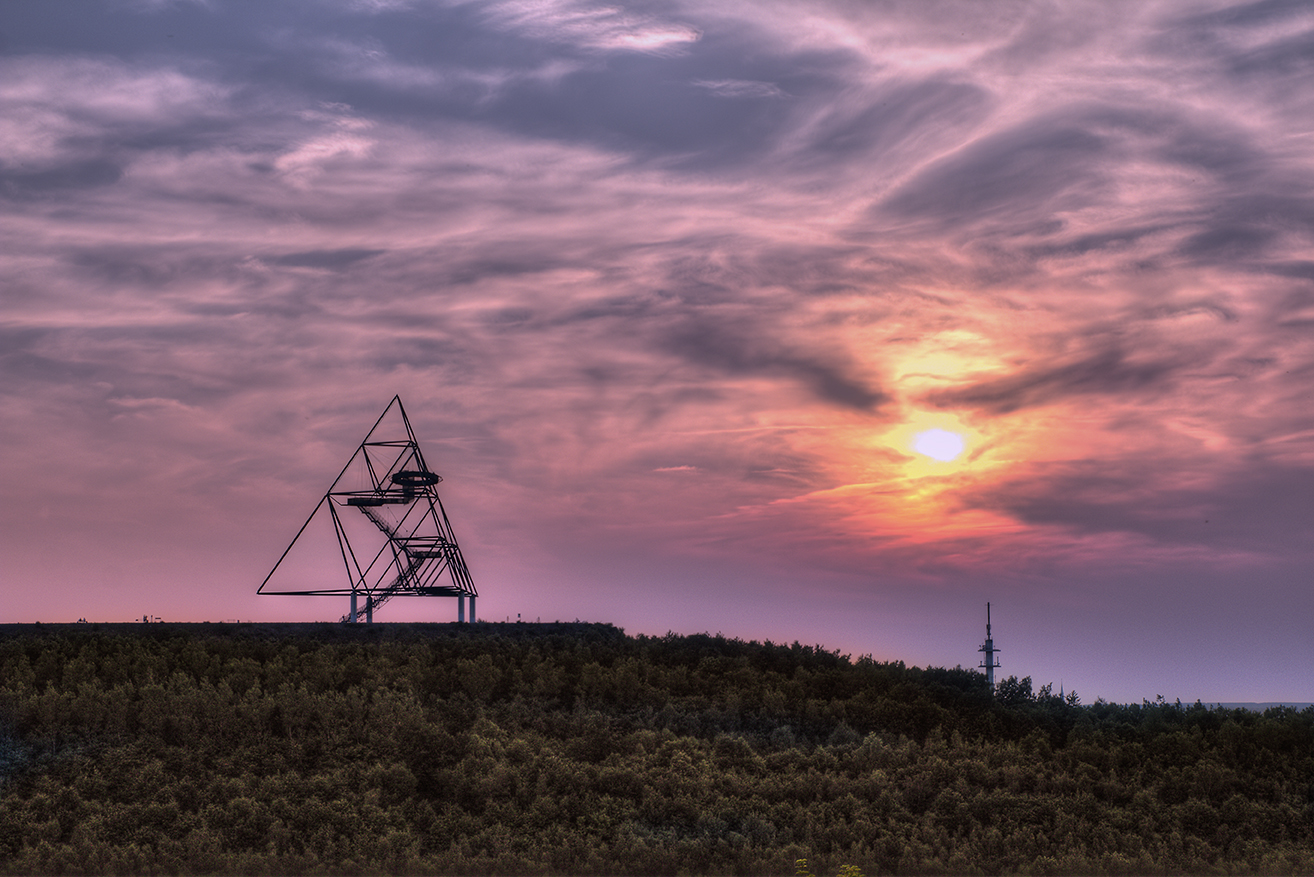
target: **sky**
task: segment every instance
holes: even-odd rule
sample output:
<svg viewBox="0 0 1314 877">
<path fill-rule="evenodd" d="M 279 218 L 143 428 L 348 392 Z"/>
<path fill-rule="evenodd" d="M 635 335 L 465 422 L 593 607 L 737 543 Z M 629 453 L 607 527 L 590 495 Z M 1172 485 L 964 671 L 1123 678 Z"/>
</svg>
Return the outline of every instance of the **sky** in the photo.
<svg viewBox="0 0 1314 877">
<path fill-rule="evenodd" d="M 0 621 L 337 620 L 344 598 L 257 596 L 255 590 L 393 395 L 404 401 L 479 592 L 479 618 L 608 621 L 632 633 L 698 633 L 806 644 L 920 666 L 977 666 L 989 601 L 1001 673 L 1112 701 L 1313 701 L 1314 620 L 1314 7 L 1305 0 L 1238 2 L 1063 0 L 620 0 L 5 0 L 0 20 L 0 566 L 7 598 Z M 377 621 L 455 621 L 455 600 L 410 598 L 381 607 Z"/>
</svg>

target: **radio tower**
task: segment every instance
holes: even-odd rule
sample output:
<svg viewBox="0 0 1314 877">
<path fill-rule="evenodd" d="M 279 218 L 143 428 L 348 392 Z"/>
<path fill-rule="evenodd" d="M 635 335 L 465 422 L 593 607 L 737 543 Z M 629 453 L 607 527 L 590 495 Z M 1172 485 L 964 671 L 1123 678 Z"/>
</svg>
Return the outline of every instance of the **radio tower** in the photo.
<svg viewBox="0 0 1314 877">
<path fill-rule="evenodd" d="M 994 670 L 1001 665 L 993 656 L 1000 650 L 994 647 L 991 633 L 990 612 L 990 605 L 988 601 L 987 606 L 987 626 L 985 643 L 977 650 L 985 654 L 985 659 L 979 666 L 985 669 L 989 688 L 993 691 L 995 682 L 994 677 Z"/>
</svg>

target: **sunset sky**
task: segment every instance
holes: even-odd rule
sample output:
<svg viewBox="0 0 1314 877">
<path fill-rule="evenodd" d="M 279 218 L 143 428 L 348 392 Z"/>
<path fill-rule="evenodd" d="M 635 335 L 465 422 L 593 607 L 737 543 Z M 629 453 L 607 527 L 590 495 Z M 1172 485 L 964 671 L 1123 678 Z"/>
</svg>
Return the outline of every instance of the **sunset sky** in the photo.
<svg viewBox="0 0 1314 877">
<path fill-rule="evenodd" d="M 1305 0 L 1251 2 L 627 0 L 5 0 L 0 15 L 0 545 L 5 622 L 96 620 L 337 620 L 344 599 L 255 596 L 255 589 L 394 393 L 405 402 L 478 587 L 480 618 L 609 621 L 632 633 L 701 632 L 809 644 L 918 665 L 976 666 L 990 600 L 1002 672 L 1109 700 L 1314 701 L 1314 5 Z M 454 600 L 392 601 L 375 620 L 455 620 Z"/>
</svg>

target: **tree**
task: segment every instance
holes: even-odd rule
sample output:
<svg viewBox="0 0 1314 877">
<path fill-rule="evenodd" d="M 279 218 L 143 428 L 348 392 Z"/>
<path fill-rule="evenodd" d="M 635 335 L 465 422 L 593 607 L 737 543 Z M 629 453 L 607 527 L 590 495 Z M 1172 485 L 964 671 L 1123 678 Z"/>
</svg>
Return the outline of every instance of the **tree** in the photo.
<svg viewBox="0 0 1314 877">
<path fill-rule="evenodd" d="M 1006 706 L 1018 706 L 1035 702 L 1036 698 L 1032 691 L 1032 678 L 1028 676 L 1020 680 L 1015 676 L 1011 676 L 996 685 L 995 694 L 996 701 Z"/>
</svg>

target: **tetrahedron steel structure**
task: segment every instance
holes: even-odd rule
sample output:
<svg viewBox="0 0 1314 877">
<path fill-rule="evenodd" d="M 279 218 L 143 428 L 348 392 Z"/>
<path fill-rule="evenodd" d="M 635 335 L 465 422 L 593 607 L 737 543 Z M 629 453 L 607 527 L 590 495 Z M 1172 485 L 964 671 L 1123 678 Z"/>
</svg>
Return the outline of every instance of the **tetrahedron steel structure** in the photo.
<svg viewBox="0 0 1314 877">
<path fill-rule="evenodd" d="M 443 479 L 427 465 L 399 396 L 394 397 L 260 586 L 258 594 L 350 596 L 350 611 L 340 619 L 344 622 L 372 621 L 374 609 L 397 596 L 457 597 L 457 621 L 465 621 L 465 600 L 469 599 L 469 618 L 474 622 L 476 590 L 436 488 Z M 332 552 L 333 536 L 346 572 L 345 582 L 336 587 L 324 581 L 324 555 Z M 297 565 L 298 552 L 305 563 Z M 301 566 L 295 574 L 289 568 Z"/>
</svg>

